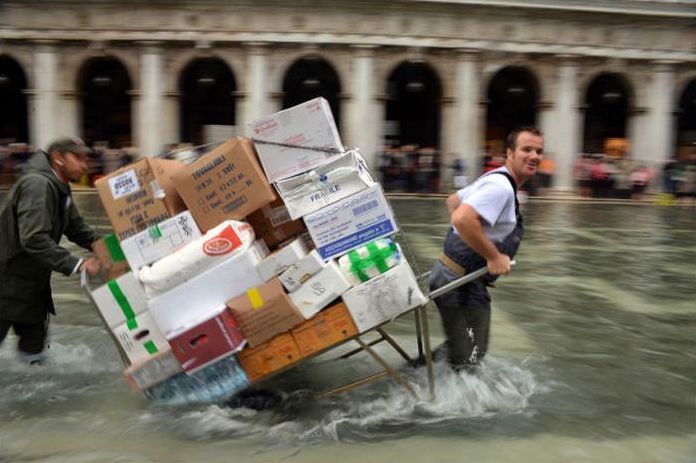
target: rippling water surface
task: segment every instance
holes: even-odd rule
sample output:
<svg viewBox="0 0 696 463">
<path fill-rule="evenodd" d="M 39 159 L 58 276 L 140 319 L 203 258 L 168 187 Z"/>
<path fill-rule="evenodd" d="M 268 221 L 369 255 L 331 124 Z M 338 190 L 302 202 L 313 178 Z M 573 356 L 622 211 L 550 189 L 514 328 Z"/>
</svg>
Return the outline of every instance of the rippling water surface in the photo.
<svg viewBox="0 0 696 463">
<path fill-rule="evenodd" d="M 479 376 L 453 373 L 441 363 L 436 364 L 436 401 L 428 401 L 426 371 L 409 367 L 384 345 L 377 348 L 403 371 L 422 399 L 415 399 L 396 383 L 384 381 L 330 398 L 316 399 L 312 393 L 378 370 L 364 353 L 345 360 L 334 360 L 348 345 L 288 372 L 272 384 L 284 399 L 276 409 L 263 411 L 215 406 L 170 408 L 157 406 L 130 392 L 121 374 L 122 366 L 116 350 L 77 281 L 55 276 L 54 289 L 59 315 L 52 322 L 50 357 L 44 367 L 28 367 L 15 362 L 13 336 L 0 349 L 0 462 L 187 462 L 197 460 L 216 462 L 388 462 L 528 461 L 533 462 L 692 462 L 696 460 L 696 217 L 694 208 L 537 201 L 529 204 L 525 214 L 527 233 L 512 274 L 500 280 L 493 294 L 492 347 L 487 361 Z M 393 204 L 420 271 L 427 271 L 439 250 L 448 223 L 442 199 L 394 199 Z M 106 232 L 109 228 L 92 193 L 79 193 L 75 198 L 88 220 Z M 416 349 L 412 317 L 403 317 L 387 329 L 413 354 Z M 435 344 L 442 340 L 437 312 L 431 309 L 429 320 Z"/>
</svg>

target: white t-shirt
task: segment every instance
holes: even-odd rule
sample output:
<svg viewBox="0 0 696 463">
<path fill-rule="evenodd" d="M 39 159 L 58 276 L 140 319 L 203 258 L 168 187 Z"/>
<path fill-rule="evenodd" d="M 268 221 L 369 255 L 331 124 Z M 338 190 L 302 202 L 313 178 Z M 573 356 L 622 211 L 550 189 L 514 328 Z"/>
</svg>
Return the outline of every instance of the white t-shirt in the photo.
<svg viewBox="0 0 696 463">
<path fill-rule="evenodd" d="M 506 176 L 492 173 L 500 171 L 509 172 L 505 167 L 501 167 L 485 174 L 479 178 L 473 183 L 457 192 L 458 197 L 461 202 L 469 205 L 483 218 L 483 228 L 487 237 L 495 243 L 502 242 L 504 238 L 512 232 L 516 226 L 515 203 L 515 195 L 512 185 Z"/>
</svg>

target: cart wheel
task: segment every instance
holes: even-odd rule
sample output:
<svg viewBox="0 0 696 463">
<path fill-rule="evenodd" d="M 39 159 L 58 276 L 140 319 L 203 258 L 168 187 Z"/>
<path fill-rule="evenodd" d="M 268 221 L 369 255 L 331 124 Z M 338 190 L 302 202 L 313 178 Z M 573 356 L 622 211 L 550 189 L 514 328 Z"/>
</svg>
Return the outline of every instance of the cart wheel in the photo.
<svg viewBox="0 0 696 463">
<path fill-rule="evenodd" d="M 260 390 L 249 390 L 243 391 L 233 396 L 230 400 L 225 403 L 225 406 L 232 408 L 238 408 L 242 407 L 260 411 L 275 408 L 282 400 L 282 396 L 276 392 L 268 390 L 258 389 Z"/>
</svg>

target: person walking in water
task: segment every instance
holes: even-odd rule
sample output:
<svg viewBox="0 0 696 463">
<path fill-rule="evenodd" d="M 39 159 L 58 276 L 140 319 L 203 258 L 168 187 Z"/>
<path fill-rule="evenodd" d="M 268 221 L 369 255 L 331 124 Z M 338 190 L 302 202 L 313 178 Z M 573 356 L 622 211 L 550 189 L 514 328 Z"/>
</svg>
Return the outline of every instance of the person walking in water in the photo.
<svg viewBox="0 0 696 463">
<path fill-rule="evenodd" d="M 473 183 L 451 195 L 446 201 L 452 225 L 445 239 L 443 252 L 433 266 L 429 282 L 431 292 L 485 265 L 488 269 L 489 275 L 458 288 L 434 299 L 440 313 L 447 342 L 437 350 L 446 350 L 448 361 L 455 371 L 474 371 L 486 354 L 488 346 L 490 321 L 490 298 L 487 287 L 499 276 L 510 272 L 511 260 L 517 251 L 523 236 L 523 226 L 516 194 L 519 187 L 536 174 L 543 155 L 543 136 L 536 127 L 520 127 L 509 133 L 506 142 L 506 158 L 503 166 L 484 174 Z"/>
<path fill-rule="evenodd" d="M 67 137 L 56 140 L 50 144 L 46 152 L 40 151 L 34 154 L 26 164 L 23 174 L 17 181 L 0 207 L 0 344 L 12 327 L 19 338 L 18 347 L 21 356 L 27 363 L 41 363 L 46 344 L 50 314 L 55 314 L 50 285 L 51 272 L 56 271 L 70 276 L 84 270 L 92 275 L 97 274 L 101 266 L 95 257 L 84 259 L 74 255 L 59 244 L 62 235 L 83 248 L 91 250 L 96 237 L 92 228 L 85 224 L 73 200 L 69 183 L 78 181 L 87 171 L 87 157 L 90 151 L 81 139 Z"/>
</svg>

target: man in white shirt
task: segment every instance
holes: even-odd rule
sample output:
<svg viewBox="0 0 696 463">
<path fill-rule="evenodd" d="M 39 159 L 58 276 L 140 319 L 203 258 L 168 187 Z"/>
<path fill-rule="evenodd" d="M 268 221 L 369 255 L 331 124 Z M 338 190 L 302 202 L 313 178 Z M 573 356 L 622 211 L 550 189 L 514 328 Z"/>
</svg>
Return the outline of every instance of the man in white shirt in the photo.
<svg viewBox="0 0 696 463">
<path fill-rule="evenodd" d="M 450 213 L 452 226 L 446 238 L 443 252 L 434 265 L 430 277 L 430 287 L 432 291 L 481 267 L 487 266 L 489 275 L 451 291 L 435 299 L 442 318 L 445 333 L 448 360 L 454 369 L 472 371 L 485 356 L 488 345 L 490 318 L 490 298 L 487 288 L 497 276 L 509 273 L 511 260 L 517 251 L 523 235 L 522 221 L 516 196 L 517 188 L 536 174 L 538 166 L 543 156 L 543 139 L 539 130 L 533 127 L 522 127 L 512 131 L 507 137 L 506 150 L 506 160 L 504 166 L 482 175 L 474 183 L 447 198 L 447 206 Z"/>
</svg>

